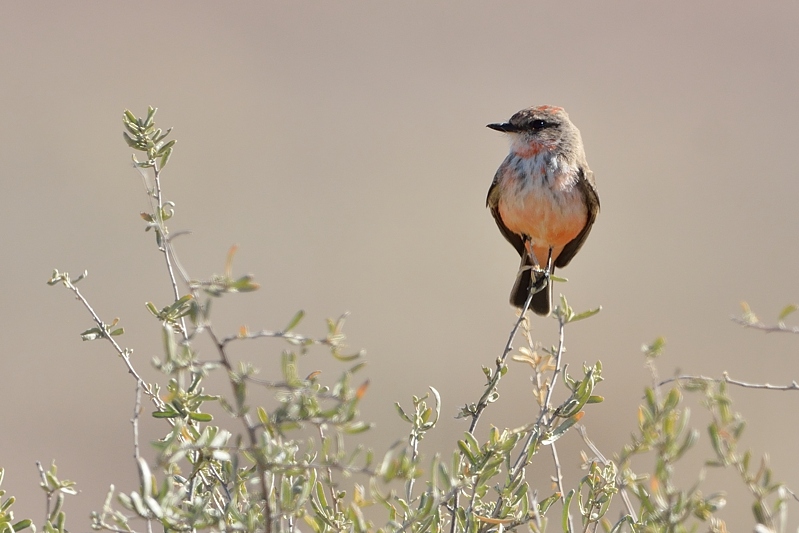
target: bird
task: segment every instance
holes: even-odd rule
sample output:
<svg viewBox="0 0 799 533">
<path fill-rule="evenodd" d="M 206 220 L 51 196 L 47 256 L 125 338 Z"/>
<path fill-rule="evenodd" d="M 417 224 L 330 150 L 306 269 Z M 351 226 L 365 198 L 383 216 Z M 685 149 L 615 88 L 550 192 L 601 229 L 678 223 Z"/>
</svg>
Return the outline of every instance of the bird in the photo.
<svg viewBox="0 0 799 533">
<path fill-rule="evenodd" d="M 501 233 L 520 255 L 521 263 L 510 296 L 510 304 L 523 310 L 532 290 L 533 294 L 529 306 L 537 315 L 548 316 L 552 309 L 552 283 L 550 278 L 556 269 L 567 266 L 586 241 L 601 207 L 594 176 L 587 163 L 580 131 L 574 126 L 565 110 L 558 106 L 542 105 L 524 109 L 514 114 L 507 122 L 488 124 L 488 128 L 508 134 L 511 151 L 499 167 L 488 191 L 486 203 Z"/>
</svg>

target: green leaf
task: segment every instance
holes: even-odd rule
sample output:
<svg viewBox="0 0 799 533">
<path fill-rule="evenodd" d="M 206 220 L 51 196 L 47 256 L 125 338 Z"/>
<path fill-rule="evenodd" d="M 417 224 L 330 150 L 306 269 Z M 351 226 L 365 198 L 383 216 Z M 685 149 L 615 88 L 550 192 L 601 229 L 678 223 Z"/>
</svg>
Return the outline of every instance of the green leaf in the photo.
<svg viewBox="0 0 799 533">
<path fill-rule="evenodd" d="M 562 530 L 568 533 L 572 533 L 572 532 L 569 526 L 569 516 L 570 504 L 572 500 L 575 493 L 575 489 L 571 489 L 566 497 L 563 505 L 562 518 Z"/>
<path fill-rule="evenodd" d="M 395 407 L 400 417 L 405 421 L 411 424 L 413 424 L 413 422 L 411 418 L 406 414 L 404 410 L 401 406 L 399 402 L 395 402 Z"/>
<path fill-rule="evenodd" d="M 32 525 L 32 521 L 29 519 L 24 519 L 12 525 L 12 529 L 16 532 L 29 527 Z"/>
<path fill-rule="evenodd" d="M 538 504 L 540 514 L 544 515 L 553 504 L 561 497 L 561 493 L 555 493 L 545 499 Z"/>
<path fill-rule="evenodd" d="M 171 156 L 173 150 L 170 148 L 166 150 L 166 151 L 162 153 L 160 157 L 159 168 L 162 169 L 166 166 Z"/>
<path fill-rule="evenodd" d="M 242 292 L 249 292 L 257 290 L 260 288 L 260 285 L 253 280 L 254 278 L 250 275 L 245 275 L 240 278 L 231 284 L 231 290 Z"/>
<path fill-rule="evenodd" d="M 81 333 L 81 337 L 83 341 L 90 341 L 99 339 L 104 337 L 104 332 L 100 329 L 95 327 L 87 330 Z"/>
<path fill-rule="evenodd" d="M 681 399 L 681 394 L 678 388 L 673 388 L 668 394 L 665 402 L 664 403 L 663 411 L 666 412 L 672 411 L 680 403 Z"/>
<path fill-rule="evenodd" d="M 349 434 L 357 434 L 365 432 L 369 430 L 372 426 L 371 424 L 364 421 L 358 421 L 343 427 L 344 433 Z"/>
<path fill-rule="evenodd" d="M 152 302 L 146 302 L 145 307 L 150 311 L 153 316 L 157 317 L 159 316 L 159 312 Z"/>
<path fill-rule="evenodd" d="M 722 451 L 722 439 L 720 435 L 719 430 L 716 424 L 711 424 L 708 428 L 709 436 L 710 434 L 711 444 L 714 450 L 720 459 L 724 459 L 724 454 Z"/>
<path fill-rule="evenodd" d="M 570 323 L 589 318 L 597 314 L 603 309 L 600 305 L 599 307 L 585 311 L 581 313 L 571 316 L 568 322 Z"/>
<path fill-rule="evenodd" d="M 123 115 L 123 122 L 133 124 L 137 124 L 137 119 L 135 115 L 129 110 L 125 109 Z"/>
<path fill-rule="evenodd" d="M 686 436 L 682 444 L 673 457 L 675 461 L 680 458 L 695 444 L 699 437 L 699 433 L 696 429 L 692 429 Z"/>
<path fill-rule="evenodd" d="M 298 325 L 303 318 L 304 318 L 305 314 L 304 310 L 299 310 L 292 318 L 289 323 L 284 329 L 283 332 L 285 333 L 290 331 Z"/>
<path fill-rule="evenodd" d="M 542 444 L 547 445 L 554 442 L 564 435 L 566 431 L 579 421 L 584 415 L 584 411 L 580 411 L 567 419 L 562 423 L 549 435 L 542 439 Z"/>
<path fill-rule="evenodd" d="M 781 310 L 780 314 L 779 312 L 778 320 L 781 321 L 789 315 L 798 310 L 799 310 L 799 305 L 794 304 L 790 304 Z"/>
<path fill-rule="evenodd" d="M 196 421 L 201 422 L 209 422 L 213 420 L 213 416 L 209 413 L 189 412 L 189 418 Z"/>
<path fill-rule="evenodd" d="M 656 339 L 649 345 L 645 345 L 641 348 L 647 358 L 656 358 L 662 354 L 666 344 L 666 339 L 661 336 Z"/>
<path fill-rule="evenodd" d="M 466 443 L 465 441 L 460 440 L 456 443 L 464 456 L 466 456 L 469 462 L 473 464 L 477 462 L 476 458 L 472 451 Z"/>
<path fill-rule="evenodd" d="M 158 147 L 157 145 L 158 153 L 159 156 L 164 155 L 167 151 L 171 151 L 172 146 L 174 146 L 177 141 L 174 139 Z"/>
<path fill-rule="evenodd" d="M 7 500 L 0 505 L 0 517 L 4 516 L 3 515 L 3 512 L 7 510 L 16 500 L 16 498 L 12 496 L 10 496 Z M 5 491 L 0 491 L 0 497 L 2 497 L 5 493 Z"/>
<path fill-rule="evenodd" d="M 132 138 L 125 132 L 123 132 L 123 137 L 128 146 L 137 150 L 141 150 L 142 146 L 140 142 L 139 141 Z"/>
<path fill-rule="evenodd" d="M 193 297 L 190 293 L 182 297 L 176 301 L 168 307 L 168 312 L 171 313 L 177 310 L 193 299 Z"/>
<path fill-rule="evenodd" d="M 179 413 L 171 409 L 167 411 L 157 411 L 152 413 L 153 418 L 174 418 L 180 415 L 179 414 Z"/>
<path fill-rule="evenodd" d="M 631 515 L 625 515 L 613 526 L 609 533 L 619 533 L 622 531 L 621 526 L 626 523 L 633 531 L 635 530 L 631 528 L 636 524 Z"/>
<path fill-rule="evenodd" d="M 153 106 L 148 106 L 148 112 L 146 120 L 144 122 L 143 127 L 148 128 L 153 125 L 155 113 L 157 112 L 157 108 L 151 107 Z"/>
</svg>

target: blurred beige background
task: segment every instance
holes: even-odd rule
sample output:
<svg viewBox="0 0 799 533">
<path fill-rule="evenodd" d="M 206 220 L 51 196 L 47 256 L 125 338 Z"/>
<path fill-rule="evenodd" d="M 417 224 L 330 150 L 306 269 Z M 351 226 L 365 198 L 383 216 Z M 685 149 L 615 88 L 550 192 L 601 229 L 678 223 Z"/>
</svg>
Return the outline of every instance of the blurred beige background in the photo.
<svg viewBox="0 0 799 533">
<path fill-rule="evenodd" d="M 239 326 L 281 328 L 299 307 L 308 311 L 302 330 L 322 335 L 324 319 L 349 310 L 350 345 L 368 350 L 370 387 L 362 414 L 379 424 L 365 442 L 383 451 L 404 429 L 392 405 L 437 386 L 444 399 L 440 428 L 423 443 L 423 453 L 452 450 L 467 424 L 452 418 L 460 405 L 477 399 L 484 384 L 480 366 L 494 364 L 515 317 L 507 302 L 518 260 L 484 207 L 486 189 L 508 148 L 502 136 L 484 127 L 532 104 L 564 105 L 581 132 L 602 199 L 602 211 L 586 246 L 563 274 L 571 281 L 560 288 L 578 310 L 603 305 L 601 315 L 567 330 L 567 360 L 576 373 L 583 361 L 604 363 L 606 403 L 590 408 L 584 420 L 597 444 L 609 455 L 621 447 L 636 424 L 635 407 L 648 380 L 639 346 L 663 334 L 669 349 L 658 365 L 663 376 L 682 372 L 777 383 L 799 378 L 798 337 L 743 330 L 730 321 L 744 299 L 770 323 L 785 304 L 797 301 L 799 164 L 795 156 L 799 133 L 799 6 L 792 2 L 551 3 L 450 1 L 387 3 L 343 2 L 161 2 L 5 3 L 0 24 L 0 122 L 3 353 L 0 359 L 0 465 L 7 469 L 3 488 L 18 496 L 17 517 L 30 516 L 41 525 L 44 506 L 34 462 L 57 459 L 61 476 L 77 481 L 82 493 L 68 502 L 70 530 L 87 531 L 89 510 L 99 509 L 110 482 L 127 491 L 135 487 L 130 426 L 134 384 L 118 358 L 102 343 L 82 343 L 77 333 L 91 326 L 88 315 L 64 289 L 45 286 L 52 268 L 91 274 L 80 287 L 105 319 L 120 316 L 138 368 L 155 380 L 148 360 L 160 351 L 159 328 L 142 303 L 168 304 L 169 288 L 160 258 L 138 215 L 147 205 L 138 175 L 129 164 L 130 151 L 121 139 L 123 108 L 144 114 L 148 105 L 159 106 L 158 124 L 172 127 L 179 144 L 165 175 L 166 197 L 178 203 L 172 230 L 191 229 L 176 244 L 184 264 L 195 278 L 221 271 L 228 246 L 239 243 L 236 272 L 252 272 L 263 285 L 261 292 L 225 299 L 216 306 L 216 326 L 231 333 Z M 757 455 L 768 452 L 778 477 L 799 489 L 795 394 L 734 389 L 735 405 L 749 421 L 744 444 Z M 526 369 L 514 364 L 496 405 L 483 421 L 513 428 L 527 422 L 534 410 Z M 750 500 L 734 491 L 724 515 L 734 531 L 751 531 Z M 236 352 L 271 370 L 283 344 L 263 342 Z M 560 447 L 569 485 L 577 480 L 580 443 L 574 433 Z M 733 474 L 709 472 L 706 492 L 740 486 Z M 556 321 L 534 319 L 535 336 L 545 344 L 556 342 Z M 547 453 L 540 458 L 539 487 L 547 493 L 551 466 Z M 321 351 L 303 362 L 304 371 L 330 367 Z M 695 465 L 709 450 L 705 431 L 691 458 Z M 156 438 L 159 423 L 147 420 L 146 437 Z M 694 422 L 704 427 L 706 416 L 694 407 Z M 790 507 L 794 528 L 799 521 L 799 504 Z M 683 468 L 686 484 L 697 469 Z"/>
</svg>

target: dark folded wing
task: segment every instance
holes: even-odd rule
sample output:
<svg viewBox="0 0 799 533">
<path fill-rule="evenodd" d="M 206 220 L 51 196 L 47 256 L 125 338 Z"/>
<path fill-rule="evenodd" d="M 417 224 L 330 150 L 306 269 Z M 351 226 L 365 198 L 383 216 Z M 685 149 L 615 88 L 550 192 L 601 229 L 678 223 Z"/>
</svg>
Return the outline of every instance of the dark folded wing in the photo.
<svg viewBox="0 0 799 533">
<path fill-rule="evenodd" d="M 521 236 L 513 232 L 507 228 L 501 218 L 498 205 L 498 197 L 499 193 L 498 184 L 499 170 L 489 189 L 487 196 L 486 204 L 490 209 L 492 215 L 500 231 L 507 241 L 511 243 L 518 252 L 520 256 L 524 256 L 525 250 L 523 240 Z"/>
<path fill-rule="evenodd" d="M 581 248 L 590 232 L 600 208 L 600 204 L 592 172 L 581 167 L 578 174 L 578 179 L 577 186 L 581 193 L 587 208 L 587 218 L 585 226 L 582 230 L 573 240 L 566 244 L 563 250 L 555 261 L 555 266 L 561 268 L 566 266 Z"/>
</svg>

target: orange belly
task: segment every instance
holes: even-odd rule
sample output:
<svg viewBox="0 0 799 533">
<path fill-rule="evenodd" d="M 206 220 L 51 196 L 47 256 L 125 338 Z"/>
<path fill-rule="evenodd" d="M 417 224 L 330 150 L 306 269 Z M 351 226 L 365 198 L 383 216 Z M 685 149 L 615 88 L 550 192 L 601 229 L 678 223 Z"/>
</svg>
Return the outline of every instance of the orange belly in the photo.
<svg viewBox="0 0 799 533">
<path fill-rule="evenodd" d="M 552 260 L 557 259 L 564 246 L 574 239 L 585 227 L 587 220 L 587 209 L 581 192 L 574 187 L 566 189 L 554 189 L 544 186 L 511 191 L 506 189 L 500 197 L 498 204 L 499 213 L 504 224 L 512 232 L 529 237 L 532 245 L 532 250 L 539 264 L 545 265 L 550 248 L 552 248 Z"/>
</svg>

